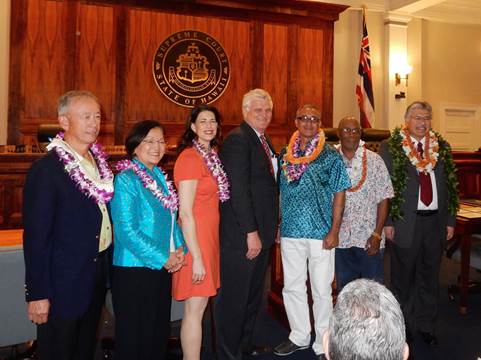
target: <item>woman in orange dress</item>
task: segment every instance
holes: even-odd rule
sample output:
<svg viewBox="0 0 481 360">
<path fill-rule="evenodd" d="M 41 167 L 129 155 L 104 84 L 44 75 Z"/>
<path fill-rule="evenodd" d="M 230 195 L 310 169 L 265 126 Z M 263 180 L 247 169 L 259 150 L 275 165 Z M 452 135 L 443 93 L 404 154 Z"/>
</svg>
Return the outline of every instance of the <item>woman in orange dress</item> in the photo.
<svg viewBox="0 0 481 360">
<path fill-rule="evenodd" d="M 226 174 L 215 149 L 220 138 L 220 117 L 218 112 L 213 106 L 203 105 L 192 110 L 179 146 L 180 153 L 174 167 L 174 180 L 178 190 L 180 203 L 179 212 L 182 230 L 188 249 L 185 264 L 173 277 L 173 298 L 179 301 L 185 300 L 184 309 L 184 315 L 181 327 L 181 341 L 184 360 L 199 360 L 202 338 L 202 318 L 210 296 L 215 296 L 220 285 L 219 261 L 219 201 L 226 201 L 229 197 L 229 186 Z"/>
</svg>

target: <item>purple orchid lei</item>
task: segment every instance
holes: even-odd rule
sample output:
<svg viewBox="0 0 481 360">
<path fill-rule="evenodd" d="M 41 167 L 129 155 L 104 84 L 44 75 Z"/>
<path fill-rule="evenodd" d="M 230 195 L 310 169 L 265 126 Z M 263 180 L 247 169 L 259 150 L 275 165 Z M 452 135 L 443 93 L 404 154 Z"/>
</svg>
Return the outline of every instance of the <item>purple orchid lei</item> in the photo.
<svg viewBox="0 0 481 360">
<path fill-rule="evenodd" d="M 98 204 L 106 204 L 112 199 L 114 191 L 113 186 L 113 174 L 107 162 L 108 155 L 102 149 L 101 145 L 97 143 L 92 144 L 89 149 L 92 154 L 97 165 L 100 177 L 100 181 L 91 178 L 81 169 L 79 162 L 63 140 L 64 138 L 64 133 L 60 131 L 47 147 L 48 151 L 53 150 L 63 164 L 65 169 L 69 176 L 74 182 L 79 190 L 88 197 L 93 199 Z"/>
<path fill-rule="evenodd" d="M 169 210 L 173 213 L 178 210 L 179 206 L 179 199 L 172 181 L 168 180 L 167 174 L 159 166 L 158 168 L 164 177 L 167 185 L 168 195 L 165 195 L 163 191 L 158 187 L 157 183 L 150 174 L 147 173 L 146 169 L 141 168 L 140 166 L 133 161 L 126 159 L 119 161 L 116 165 L 116 169 L 120 172 L 130 169 L 139 177 L 144 187 L 145 188 L 151 191 L 154 196 L 159 200 L 164 208 Z"/>
<path fill-rule="evenodd" d="M 219 198 L 221 202 L 229 201 L 230 196 L 229 183 L 227 175 L 225 171 L 218 155 L 212 148 L 208 151 L 197 141 L 193 139 L 193 146 L 196 150 L 202 157 L 211 174 L 216 179 L 218 187 Z"/>
<path fill-rule="evenodd" d="M 299 180 L 308 167 L 310 163 L 293 164 L 287 161 L 285 155 L 282 160 L 281 167 L 285 175 L 288 182 L 291 182 Z M 315 150 L 321 135 L 320 131 L 307 143 L 304 152 L 301 151 L 300 146 L 300 136 L 295 140 L 292 152 L 295 158 L 303 156 L 307 157 L 311 155 Z"/>
</svg>

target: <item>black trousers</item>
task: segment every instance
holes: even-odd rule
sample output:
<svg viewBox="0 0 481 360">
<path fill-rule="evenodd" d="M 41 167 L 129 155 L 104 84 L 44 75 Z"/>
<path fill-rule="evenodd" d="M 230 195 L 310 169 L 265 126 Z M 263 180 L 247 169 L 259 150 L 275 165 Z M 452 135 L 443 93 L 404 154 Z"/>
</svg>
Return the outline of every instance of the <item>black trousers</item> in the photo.
<svg viewBox="0 0 481 360">
<path fill-rule="evenodd" d="M 393 293 L 400 303 L 408 330 L 412 333 L 416 330 L 426 332 L 434 332 L 438 309 L 439 273 L 444 241 L 441 237 L 445 232 L 441 230 L 437 214 L 428 217 L 418 215 L 416 219 L 415 230 L 411 245 L 407 248 L 401 248 L 395 244 L 392 248 L 391 265 L 391 285 Z"/>
<path fill-rule="evenodd" d="M 162 360 L 166 358 L 167 343 L 170 331 L 171 288 L 172 284 L 171 275 L 165 269 L 156 270 L 140 267 L 127 267 L 113 266 L 112 293 L 115 318 L 115 360 Z"/>
<path fill-rule="evenodd" d="M 264 289 L 264 281 L 269 259 L 269 250 L 262 250 L 254 260 L 248 260 L 245 255 L 245 251 L 223 248 L 221 252 L 221 287 L 215 305 L 215 313 L 217 337 L 217 360 L 240 360 L 242 356 L 242 348 L 252 344 L 252 337 L 257 317 L 261 306 Z"/>
<path fill-rule="evenodd" d="M 95 351 L 97 340 L 97 333 L 101 312 L 105 300 L 108 266 L 108 251 L 104 251 L 98 256 L 94 288 L 91 302 L 86 312 L 81 316 L 77 318 L 66 319 L 55 317 L 49 317 L 47 323 L 37 326 L 38 355 L 40 360 L 93 360 L 95 355 Z"/>
</svg>

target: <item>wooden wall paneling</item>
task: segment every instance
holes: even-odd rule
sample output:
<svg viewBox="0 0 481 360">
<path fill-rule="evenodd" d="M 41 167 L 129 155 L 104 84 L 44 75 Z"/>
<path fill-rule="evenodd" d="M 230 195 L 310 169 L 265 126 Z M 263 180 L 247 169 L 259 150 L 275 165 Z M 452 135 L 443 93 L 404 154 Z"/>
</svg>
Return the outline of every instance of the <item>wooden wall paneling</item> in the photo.
<svg viewBox="0 0 481 360">
<path fill-rule="evenodd" d="M 230 62 L 231 70 L 230 80 L 228 87 L 222 96 L 213 105 L 217 107 L 223 116 L 224 124 L 229 125 L 238 125 L 242 120 L 242 99 L 243 95 L 255 86 L 255 80 L 259 85 L 263 84 L 261 79 L 254 80 L 253 70 L 256 60 L 251 52 L 252 47 L 251 44 L 251 24 L 245 21 L 225 20 L 221 20 L 222 30 L 218 33 L 211 32 L 211 35 L 221 42 L 223 47 L 226 52 Z M 261 29 L 256 25 L 256 29 L 254 34 L 260 35 Z M 261 68 L 257 67 L 255 71 L 260 72 Z"/>
<path fill-rule="evenodd" d="M 25 101 L 23 111 L 20 118 L 20 124 L 24 125 L 24 113 L 27 118 L 56 119 L 56 101 L 58 97 L 72 81 L 67 79 L 74 74 L 67 70 L 73 66 L 69 62 L 69 49 L 75 49 L 75 43 L 67 43 L 66 38 L 70 24 L 75 3 L 71 4 L 67 2 L 32 0 L 28 2 L 26 36 L 23 45 L 25 49 L 23 61 L 24 67 L 21 75 L 22 79 L 22 91 Z M 21 138 L 17 140 L 22 142 Z"/>
<path fill-rule="evenodd" d="M 286 144 L 288 135 L 294 128 L 292 119 L 289 115 L 288 110 L 288 105 L 289 101 L 288 94 L 289 85 L 288 83 L 290 68 L 289 70 L 288 29 L 287 25 L 268 24 L 264 24 L 263 69 L 263 86 L 271 95 L 273 99 L 274 105 L 273 119 L 268 131 L 275 147 L 280 148 Z"/>
<path fill-rule="evenodd" d="M 298 87 L 300 86 L 298 73 L 298 69 L 300 65 L 299 60 L 298 51 L 299 40 L 298 42 L 299 34 L 299 26 L 295 24 L 290 24 L 288 27 L 288 46 L 287 44 L 288 51 L 287 74 L 287 117 L 294 120 L 298 105 Z"/>
<path fill-rule="evenodd" d="M 323 123 L 325 127 L 333 127 L 333 74 L 334 70 L 333 66 L 334 56 L 333 58 L 334 46 L 334 23 L 325 22 L 323 25 L 323 66 L 322 70 L 323 78 L 322 105 L 323 103 L 322 114 Z"/>
<path fill-rule="evenodd" d="M 10 211 L 9 216 L 6 220 L 6 227 L 12 229 L 16 228 L 20 228 L 23 226 L 22 217 L 22 212 L 23 192 L 24 182 L 25 178 L 21 178 L 17 177 L 10 179 L 10 190 L 9 195 L 11 195 L 7 199 L 9 206 Z"/>
<path fill-rule="evenodd" d="M 194 28 L 209 34 L 219 41 L 224 49 L 230 62 L 231 70 L 229 85 L 221 97 L 211 105 L 216 107 L 222 115 L 226 135 L 229 128 L 239 124 L 242 119 L 241 103 L 243 95 L 255 86 L 254 72 L 258 72 L 254 67 L 263 64 L 258 62 L 252 52 L 252 41 L 257 36 L 261 36 L 262 28 L 260 24 L 255 25 L 251 22 L 216 18 L 194 16 Z"/>
<path fill-rule="evenodd" d="M 297 102 L 298 106 L 308 103 L 314 104 L 320 107 L 322 112 L 325 105 L 323 102 L 324 82 L 324 76 L 323 72 L 324 64 L 324 34 L 323 29 L 307 28 L 300 27 L 299 32 L 297 53 L 299 66 L 297 68 L 298 79 Z"/>
<path fill-rule="evenodd" d="M 128 18 L 129 14 L 127 8 L 124 6 L 116 6 L 114 10 L 114 24 L 116 44 L 115 89 L 114 105 L 112 113 L 112 117 L 114 122 L 114 144 L 124 144 L 124 131 L 125 103 L 126 84 L 127 56 L 126 50 L 127 44 L 127 36 L 129 23 Z"/>
<path fill-rule="evenodd" d="M 264 24 L 258 21 L 250 21 L 250 37 L 249 41 L 250 49 L 250 54 L 252 59 L 251 64 L 251 73 L 252 79 L 251 88 L 263 88 L 269 92 L 271 92 L 265 88 L 263 81 L 264 66 L 264 47 L 267 46 L 267 42 L 264 41 Z"/>
<path fill-rule="evenodd" d="M 183 17 L 179 15 L 172 15 L 164 13 L 130 9 L 128 17 L 128 28 L 126 50 L 127 61 L 126 76 L 124 130 L 130 128 L 133 123 L 145 119 L 155 119 L 164 122 L 175 122 L 179 117 L 179 106 L 171 102 L 161 94 L 154 81 L 152 73 L 152 63 L 154 55 L 161 42 L 173 31 L 178 30 L 174 27 Z"/>
<path fill-rule="evenodd" d="M 101 141 L 105 143 L 114 143 L 114 134 L 106 131 L 109 127 L 111 131 L 113 126 L 107 127 L 107 124 L 114 124 L 114 108 L 116 97 L 116 60 L 118 56 L 116 52 L 118 48 L 114 25 L 114 8 L 110 6 L 102 6 L 96 5 L 80 4 L 77 20 L 76 33 L 77 42 L 76 49 L 78 66 L 75 70 L 76 78 L 75 88 L 90 90 L 98 97 L 101 104 L 103 112 L 102 125 L 100 137 Z"/>
<path fill-rule="evenodd" d="M 164 13 L 149 12 L 138 10 L 130 10 L 127 55 L 129 63 L 127 69 L 126 100 L 126 112 L 124 128 L 126 130 L 131 127 L 133 123 L 141 119 L 150 118 L 158 119 L 166 124 L 172 123 L 182 124 L 182 129 L 190 109 L 182 107 L 171 102 L 161 94 L 152 77 L 152 59 L 160 43 L 170 34 L 185 29 L 194 29 L 211 34 L 223 45 L 231 64 L 231 78 L 227 89 L 220 99 L 213 104 L 222 114 L 225 124 L 238 124 L 240 120 L 242 95 L 251 88 L 251 61 L 249 51 L 249 38 L 250 30 L 249 23 L 229 20 L 210 18 L 203 18 Z M 174 139 L 181 134 L 176 130 L 175 134 L 170 134 Z M 139 92 L 137 88 L 142 88 L 145 92 Z"/>
<path fill-rule="evenodd" d="M 11 6 L 11 29 L 15 29 L 15 31 L 10 31 L 9 87 L 9 99 L 8 118 L 7 141 L 8 144 L 17 144 L 19 137 L 20 115 L 24 106 L 24 98 L 22 90 L 22 83 L 23 63 L 25 48 L 25 42 L 27 22 L 27 0 L 16 0 L 15 6 Z"/>
</svg>

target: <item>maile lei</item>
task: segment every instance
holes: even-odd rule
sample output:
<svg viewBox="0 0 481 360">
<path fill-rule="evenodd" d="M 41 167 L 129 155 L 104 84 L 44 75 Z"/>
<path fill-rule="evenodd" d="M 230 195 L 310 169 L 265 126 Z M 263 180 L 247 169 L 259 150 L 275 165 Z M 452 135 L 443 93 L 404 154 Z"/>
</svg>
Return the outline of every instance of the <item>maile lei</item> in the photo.
<svg viewBox="0 0 481 360">
<path fill-rule="evenodd" d="M 131 169 L 140 179 L 143 187 L 152 192 L 156 199 L 159 200 L 163 207 L 173 213 L 179 209 L 179 199 L 173 184 L 172 181 L 168 180 L 167 174 L 159 167 L 158 168 L 164 177 L 165 181 L 166 181 L 168 194 L 167 195 L 159 188 L 155 179 L 149 174 L 148 174 L 146 169 L 140 166 L 136 162 L 127 159 L 119 161 L 116 165 L 116 169 L 120 172 Z"/>
<path fill-rule="evenodd" d="M 296 181 L 300 179 L 303 173 L 307 170 L 309 163 L 316 159 L 322 151 L 325 143 L 325 137 L 324 133 L 321 129 L 306 145 L 304 151 L 301 151 L 299 130 L 292 135 L 286 150 L 286 152 L 281 161 L 281 168 L 288 182 Z"/>
<path fill-rule="evenodd" d="M 97 165 L 100 177 L 100 179 L 92 178 L 81 165 L 79 160 L 67 143 L 63 141 L 65 133 L 61 132 L 51 141 L 47 147 L 48 151 L 53 150 L 63 164 L 66 171 L 79 190 L 88 197 L 93 199 L 98 204 L 106 204 L 112 199 L 114 191 L 113 186 L 113 174 L 107 162 L 107 155 L 102 149 L 99 143 L 95 143 L 90 145 L 89 149 Z"/>
<path fill-rule="evenodd" d="M 413 166 L 415 166 L 419 172 L 426 172 L 434 168 L 438 160 L 443 160 L 446 175 L 447 197 L 447 204 L 448 210 L 451 215 L 455 216 L 459 208 L 458 181 L 456 174 L 456 170 L 452 156 L 451 149 L 448 143 L 444 140 L 440 134 L 432 130 L 430 130 L 425 139 L 425 146 L 428 150 L 425 159 L 421 159 L 413 145 L 406 127 L 402 125 L 402 128 L 396 128 L 393 133 L 388 143 L 389 149 L 392 159 L 392 171 L 391 178 L 395 194 L 395 196 L 390 203 L 390 217 L 395 220 L 404 218 L 400 208 L 404 202 L 403 193 L 407 185 L 408 178 L 406 168 L 406 161 L 409 160 Z"/>
<path fill-rule="evenodd" d="M 353 170 L 349 173 L 351 180 L 359 178 L 358 184 L 346 190 L 349 192 L 356 192 L 361 189 L 365 182 L 367 175 L 367 152 L 364 141 L 360 140 L 358 149 L 362 150 L 361 161 L 356 155 L 352 160 L 352 165 L 351 170 Z M 342 145 L 338 144 L 334 147 L 341 153 L 341 146 Z M 361 173 L 359 177 L 359 170 L 361 170 Z"/>
<path fill-rule="evenodd" d="M 230 198 L 229 183 L 227 175 L 223 167 L 218 155 L 212 148 L 207 151 L 204 146 L 197 141 L 193 139 L 193 146 L 196 151 L 201 155 L 212 176 L 216 179 L 218 187 L 219 198 L 221 202 L 225 202 Z"/>
</svg>

